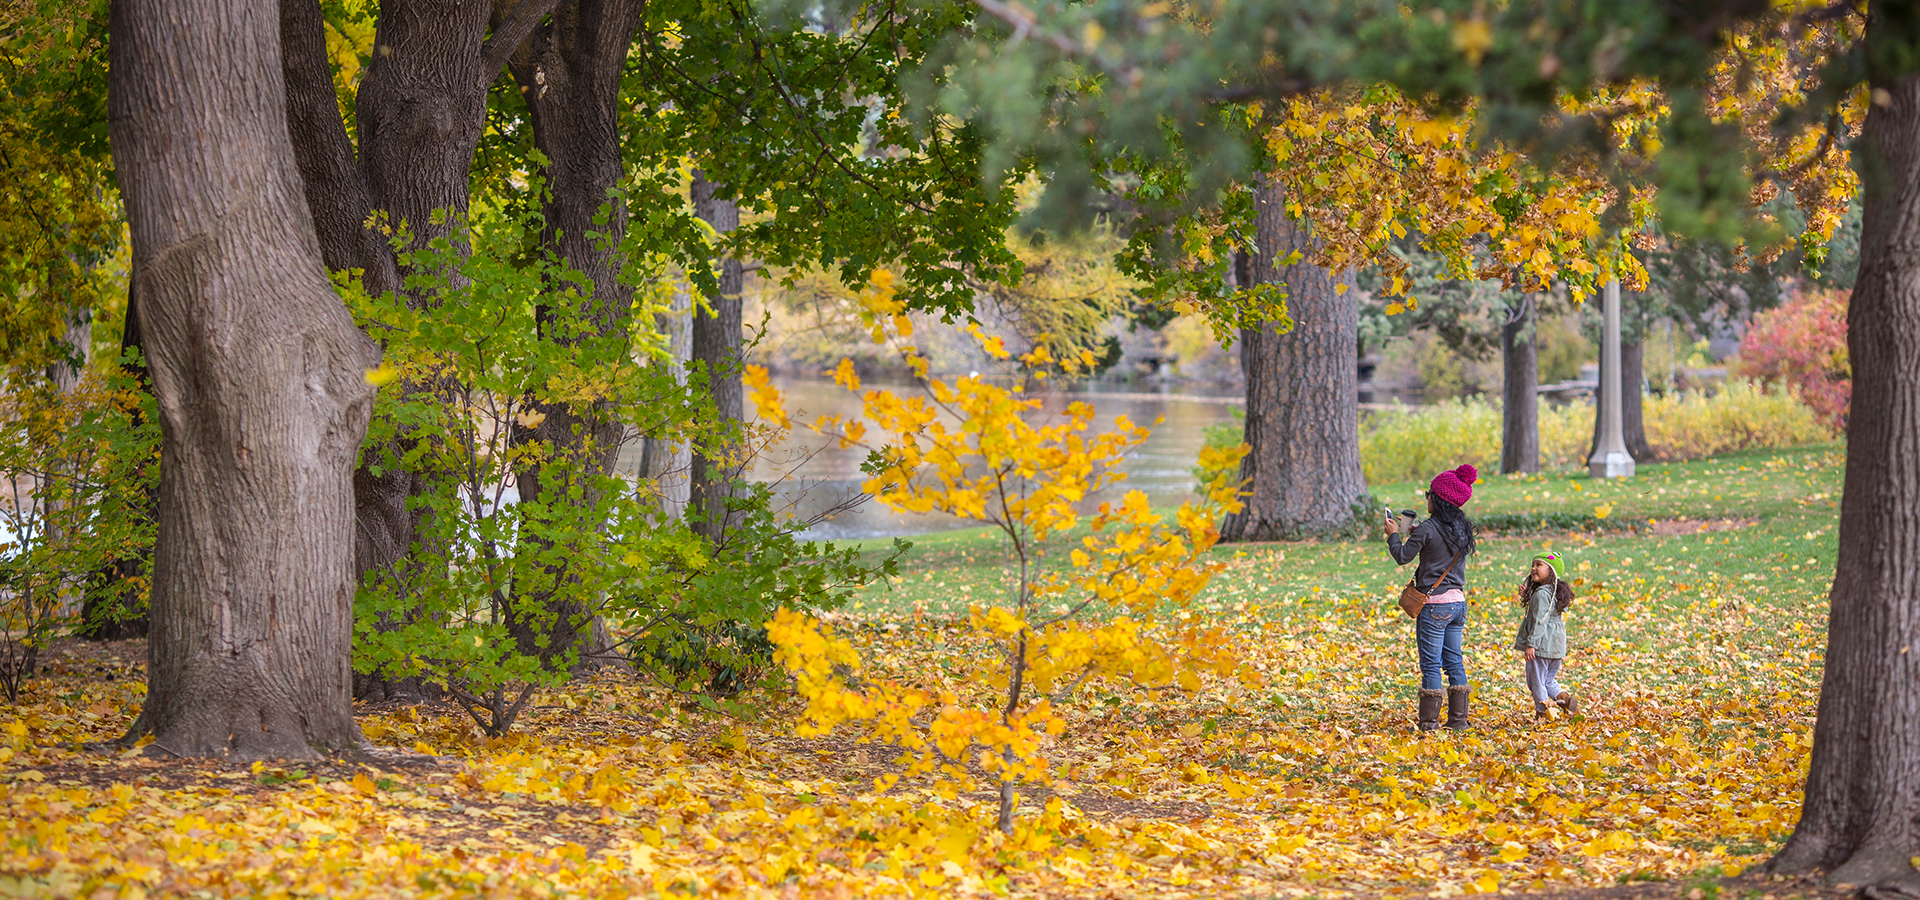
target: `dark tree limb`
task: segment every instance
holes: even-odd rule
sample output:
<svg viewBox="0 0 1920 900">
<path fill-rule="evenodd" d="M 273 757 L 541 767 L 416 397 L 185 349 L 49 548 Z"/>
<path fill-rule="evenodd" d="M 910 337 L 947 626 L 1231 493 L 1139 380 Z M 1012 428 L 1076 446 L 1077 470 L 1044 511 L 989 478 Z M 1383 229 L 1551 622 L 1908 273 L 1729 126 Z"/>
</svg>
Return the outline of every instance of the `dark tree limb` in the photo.
<svg viewBox="0 0 1920 900">
<path fill-rule="evenodd" d="M 366 226 L 374 206 L 341 117 L 325 43 L 325 24 L 318 0 L 279 0 L 279 19 L 289 132 L 324 261 L 329 270 L 363 269 L 370 289 L 377 292 L 400 287 L 393 254 L 384 237 Z"/>
</svg>

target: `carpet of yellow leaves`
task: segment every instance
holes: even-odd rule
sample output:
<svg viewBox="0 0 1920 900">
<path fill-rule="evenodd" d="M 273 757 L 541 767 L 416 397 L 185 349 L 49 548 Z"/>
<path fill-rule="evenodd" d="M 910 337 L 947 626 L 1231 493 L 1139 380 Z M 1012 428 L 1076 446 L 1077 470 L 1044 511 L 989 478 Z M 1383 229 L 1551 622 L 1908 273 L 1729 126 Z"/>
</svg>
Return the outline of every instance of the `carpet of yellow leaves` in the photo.
<svg viewBox="0 0 1920 900">
<path fill-rule="evenodd" d="M 991 790 L 943 796 L 910 780 L 876 794 L 873 779 L 896 771 L 890 750 L 848 733 L 814 741 L 794 738 L 783 708 L 752 724 L 689 713 L 615 675 L 547 696 L 518 735 L 486 740 L 450 711 L 424 707 L 366 711 L 363 728 L 385 751 L 375 763 L 245 766 L 166 762 L 82 747 L 123 731 L 141 698 L 136 665 L 65 655 L 22 705 L 0 712 L 0 896 L 988 896 L 1278 896 L 1489 892 L 1604 884 L 1752 865 L 1787 834 L 1797 814 L 1824 637 L 1815 596 L 1757 608 L 1710 578 L 1678 595 L 1615 578 L 1629 589 L 1595 591 L 1575 609 L 1569 679 L 1587 707 L 1582 716 L 1535 724 L 1510 653 L 1510 611 L 1499 597 L 1477 595 L 1468 662 L 1480 689 L 1474 730 L 1421 737 L 1409 731 L 1412 653 L 1407 626 L 1376 596 L 1232 610 L 1259 681 L 1219 680 L 1192 696 L 1088 685 L 1059 706 L 1070 727 L 1047 748 L 1054 784 L 1030 791 L 1012 836 L 993 830 Z M 987 659 L 959 624 L 909 620 L 843 623 L 873 667 L 936 689 L 990 691 L 975 675 Z M 1241 559 L 1226 577 L 1259 579 L 1270 559 Z"/>
</svg>

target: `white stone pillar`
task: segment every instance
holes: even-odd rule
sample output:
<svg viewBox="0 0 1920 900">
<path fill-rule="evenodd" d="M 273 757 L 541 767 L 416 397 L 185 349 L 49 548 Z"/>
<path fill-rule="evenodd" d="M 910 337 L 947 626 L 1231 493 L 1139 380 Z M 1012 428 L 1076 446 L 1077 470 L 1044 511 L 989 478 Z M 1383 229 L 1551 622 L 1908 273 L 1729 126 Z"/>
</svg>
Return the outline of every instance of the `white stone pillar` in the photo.
<svg viewBox="0 0 1920 900">
<path fill-rule="evenodd" d="M 1626 478 L 1635 475 L 1635 462 L 1625 447 L 1622 417 L 1623 377 L 1621 370 L 1620 284 L 1615 279 L 1603 288 L 1603 313 L 1604 321 L 1597 401 L 1599 405 L 1599 432 L 1593 456 L 1589 460 L 1590 475 L 1597 478 Z"/>
</svg>

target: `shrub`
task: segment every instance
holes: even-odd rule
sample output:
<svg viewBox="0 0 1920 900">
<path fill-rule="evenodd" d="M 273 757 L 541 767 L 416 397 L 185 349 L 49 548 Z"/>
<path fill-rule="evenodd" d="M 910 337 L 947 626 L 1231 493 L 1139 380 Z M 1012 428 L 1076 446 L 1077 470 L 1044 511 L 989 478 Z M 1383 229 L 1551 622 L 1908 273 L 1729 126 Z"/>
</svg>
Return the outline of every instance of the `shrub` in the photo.
<svg viewBox="0 0 1920 900">
<path fill-rule="evenodd" d="M 1488 471 L 1497 470 L 1500 456 L 1501 421 L 1499 407 L 1475 396 L 1422 407 L 1398 407 L 1363 415 L 1360 444 L 1363 471 L 1369 484 L 1378 484 L 1420 480 L 1466 462 Z"/>
<path fill-rule="evenodd" d="M 117 367 L 109 372 L 88 371 L 70 391 L 27 373 L 12 373 L 0 398 L 0 690 L 10 702 L 18 701 L 23 680 L 35 672 L 40 650 L 59 632 L 76 624 L 87 593 L 93 593 L 116 613 L 138 614 L 117 608 L 129 598 L 144 604 L 145 571 L 130 586 L 89 577 L 122 557 L 141 557 L 154 540 L 154 523 L 148 518 L 146 498 L 157 477 L 158 428 L 151 397 Z"/>
<path fill-rule="evenodd" d="M 1773 388 L 1745 379 L 1731 379 L 1710 397 L 1696 390 L 1646 399 L 1643 412 L 1647 438 L 1664 460 L 1694 459 L 1738 450 L 1782 447 L 1833 439 L 1834 433 L 1823 418 L 1784 386 Z"/>
<path fill-rule="evenodd" d="M 1486 471 L 1498 471 L 1501 452 L 1502 413 L 1500 404 L 1476 396 L 1423 407 L 1399 407 L 1363 417 L 1360 440 L 1363 470 L 1370 485 L 1423 480 L 1440 471 L 1466 462 Z M 1538 410 L 1541 465 L 1546 468 L 1584 466 L 1586 448 L 1590 439 L 1592 414 L 1590 407 L 1553 407 L 1543 403 Z"/>
<path fill-rule="evenodd" d="M 404 563 L 371 573 L 356 595 L 355 669 L 398 677 L 424 677 L 445 687 L 486 734 L 508 731 L 537 689 L 565 681 L 597 616 L 625 635 L 618 648 L 641 673 L 707 703 L 706 691 L 737 693 L 772 653 L 758 629 L 775 608 L 814 610 L 838 605 L 857 583 L 892 572 L 891 556 L 876 569 L 861 563 L 857 551 L 797 541 L 799 523 L 776 514 L 767 487 L 741 483 L 707 522 L 727 524 L 710 538 L 662 511 L 649 484 L 629 482 L 606 464 L 640 433 L 691 443 L 705 453 L 746 454 L 773 437 L 768 426 L 741 434 L 720 424 L 699 370 L 679 379 L 667 365 L 643 365 L 651 315 L 634 316 L 635 329 L 600 329 L 589 317 L 584 276 L 550 259 L 520 257 L 532 225 L 503 213 L 479 210 L 472 255 L 456 259 L 444 242 L 402 256 L 412 283 L 435 301 L 424 309 L 393 293 L 373 298 L 347 284 L 346 297 L 361 322 L 385 341 L 385 364 L 369 377 L 381 385 L 364 453 L 370 467 L 404 467 L 428 486 L 409 502 L 420 518 L 419 539 Z M 541 428 L 551 416 L 575 417 L 567 430 Z M 764 371 L 750 366 L 746 381 L 764 380 Z"/>
<path fill-rule="evenodd" d="M 1478 532 L 1516 536 L 1573 532 L 1607 532 L 1638 531 L 1647 527 L 1647 520 L 1558 511 L 1542 512 L 1479 514 L 1472 519 Z"/>
<path fill-rule="evenodd" d="M 1755 317 L 1741 342 L 1738 373 L 1751 378 L 1790 386 L 1832 429 L 1845 429 L 1851 392 L 1851 374 L 1847 343 L 1847 292 L 1816 288 L 1798 290 L 1785 305 Z"/>
<path fill-rule="evenodd" d="M 1647 437 L 1663 460 L 1694 459 L 1738 450 L 1783 447 L 1831 439 L 1833 434 L 1814 411 L 1785 389 L 1770 389 L 1747 380 L 1734 379 L 1712 395 L 1692 391 L 1644 398 L 1643 416 Z M 1487 471 L 1497 470 L 1500 456 L 1501 408 L 1497 403 L 1476 397 L 1419 407 L 1399 407 L 1363 416 L 1360 440 L 1362 463 L 1369 485 L 1423 480 L 1436 472 L 1465 462 Z M 1554 408 L 1543 404 L 1539 413 L 1541 465 L 1549 469 L 1583 468 L 1592 435 L 1593 409 L 1585 404 Z M 1223 427 L 1217 435 L 1209 431 L 1208 444 L 1224 446 L 1231 433 Z"/>
</svg>

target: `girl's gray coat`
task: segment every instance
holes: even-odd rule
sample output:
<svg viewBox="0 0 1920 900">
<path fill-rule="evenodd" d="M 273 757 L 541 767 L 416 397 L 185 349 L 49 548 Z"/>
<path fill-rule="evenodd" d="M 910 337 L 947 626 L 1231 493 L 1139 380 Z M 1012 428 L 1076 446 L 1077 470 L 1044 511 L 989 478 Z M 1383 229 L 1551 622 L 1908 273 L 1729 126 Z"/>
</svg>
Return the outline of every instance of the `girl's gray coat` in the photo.
<svg viewBox="0 0 1920 900">
<path fill-rule="evenodd" d="M 1555 612 L 1556 600 L 1556 585 L 1551 582 L 1532 586 L 1526 606 L 1526 613 L 1519 626 L 1513 649 L 1522 650 L 1532 647 L 1537 658 L 1561 659 L 1566 656 L 1566 633 L 1563 615 Z"/>
</svg>

